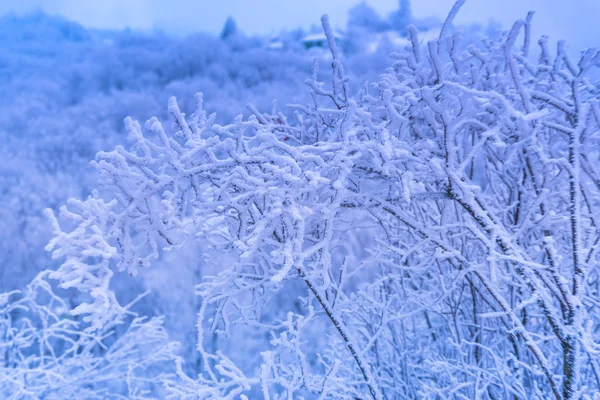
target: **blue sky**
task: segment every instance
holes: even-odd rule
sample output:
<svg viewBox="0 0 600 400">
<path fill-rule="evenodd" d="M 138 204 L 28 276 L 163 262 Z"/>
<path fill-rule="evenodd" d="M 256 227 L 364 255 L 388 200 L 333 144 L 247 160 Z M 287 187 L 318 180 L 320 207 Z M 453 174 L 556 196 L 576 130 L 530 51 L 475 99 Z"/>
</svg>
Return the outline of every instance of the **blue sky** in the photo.
<svg viewBox="0 0 600 400">
<path fill-rule="evenodd" d="M 248 33 L 266 34 L 285 28 L 308 27 L 312 24 L 318 24 L 320 15 L 327 12 L 335 26 L 344 26 L 348 9 L 360 1 L 356 0 L 222 0 L 216 1 L 196 0 L 1 0 L 0 13 L 11 11 L 21 12 L 40 8 L 50 13 L 62 15 L 89 27 L 108 28 L 122 28 L 126 26 L 146 30 L 157 28 L 173 33 L 182 34 L 198 31 L 219 32 L 228 14 L 233 16 L 241 29 Z M 566 38 L 573 48 L 600 46 L 600 25 L 597 20 L 600 13 L 600 0 L 467 0 L 457 22 L 485 22 L 493 18 L 507 27 L 516 19 L 523 18 L 528 10 L 537 10 L 534 22 L 534 35 L 549 34 L 552 39 Z M 443 19 L 455 0 L 413 0 L 413 11 L 416 16 L 436 16 Z M 398 0 L 370 0 L 370 4 L 382 14 L 387 14 L 398 6 Z"/>
</svg>

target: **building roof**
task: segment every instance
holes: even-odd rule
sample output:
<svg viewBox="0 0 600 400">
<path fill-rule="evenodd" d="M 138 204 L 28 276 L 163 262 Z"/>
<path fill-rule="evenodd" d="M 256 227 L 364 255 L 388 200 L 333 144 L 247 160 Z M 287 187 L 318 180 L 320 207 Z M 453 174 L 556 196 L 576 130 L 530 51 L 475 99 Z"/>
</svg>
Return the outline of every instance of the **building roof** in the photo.
<svg viewBox="0 0 600 400">
<path fill-rule="evenodd" d="M 303 43 L 312 42 L 316 42 L 327 41 L 327 36 L 323 33 L 315 33 L 317 34 L 313 34 L 305 36 L 302 40 Z M 343 39 L 343 35 L 342 35 L 338 32 L 334 32 L 334 38 L 339 39 Z"/>
</svg>

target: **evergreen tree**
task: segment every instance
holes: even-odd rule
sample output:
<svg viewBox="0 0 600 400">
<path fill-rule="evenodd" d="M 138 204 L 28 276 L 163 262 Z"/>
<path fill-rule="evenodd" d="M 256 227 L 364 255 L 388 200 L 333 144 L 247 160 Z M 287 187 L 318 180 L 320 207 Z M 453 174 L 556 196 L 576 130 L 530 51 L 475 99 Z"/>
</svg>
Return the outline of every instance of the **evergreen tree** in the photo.
<svg viewBox="0 0 600 400">
<path fill-rule="evenodd" d="M 238 31 L 237 24 L 234 19 L 230 16 L 229 16 L 226 21 L 220 34 L 220 38 L 223 40 L 227 39 L 234 36 L 238 34 Z"/>
</svg>

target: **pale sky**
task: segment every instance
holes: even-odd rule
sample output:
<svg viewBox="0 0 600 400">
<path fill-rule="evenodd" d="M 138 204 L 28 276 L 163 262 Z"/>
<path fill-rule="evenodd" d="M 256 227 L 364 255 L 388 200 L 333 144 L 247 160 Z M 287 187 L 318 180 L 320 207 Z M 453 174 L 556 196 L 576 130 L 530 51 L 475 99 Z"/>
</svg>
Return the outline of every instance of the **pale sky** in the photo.
<svg viewBox="0 0 600 400">
<path fill-rule="evenodd" d="M 328 13 L 334 26 L 343 27 L 346 21 L 347 11 L 360 0 L 140 0 L 0 0 L 0 14 L 10 11 L 22 12 L 40 8 L 50 13 L 62 15 L 87 27 L 120 29 L 127 26 L 135 29 L 150 30 L 156 28 L 173 33 L 182 34 L 198 31 L 218 33 L 227 17 L 233 16 L 241 30 L 250 34 L 266 34 L 300 26 L 307 28 L 314 24 L 319 24 L 321 14 Z M 533 25 L 535 38 L 542 34 L 549 34 L 552 39 L 565 38 L 573 48 L 600 46 L 600 0 L 468 0 L 457 19 L 457 23 L 476 22 L 486 23 L 489 19 L 495 19 L 507 29 L 516 19 L 524 18 L 528 10 L 537 10 Z M 413 14 L 418 17 L 433 16 L 443 19 L 453 4 L 455 0 L 412 0 Z M 369 0 L 369 4 L 384 16 L 398 7 L 398 0 Z"/>
</svg>

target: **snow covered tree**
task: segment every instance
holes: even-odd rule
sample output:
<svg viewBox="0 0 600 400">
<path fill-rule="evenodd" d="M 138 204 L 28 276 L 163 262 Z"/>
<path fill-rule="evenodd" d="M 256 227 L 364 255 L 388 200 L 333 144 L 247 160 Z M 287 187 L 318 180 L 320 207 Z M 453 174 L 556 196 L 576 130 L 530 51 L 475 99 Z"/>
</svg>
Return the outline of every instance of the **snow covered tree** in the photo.
<svg viewBox="0 0 600 400">
<path fill-rule="evenodd" d="M 380 17 L 376 11 L 365 2 L 363 1 L 349 10 L 348 17 L 348 29 L 360 29 L 369 33 L 382 31 L 388 29 L 388 24 Z"/>
<path fill-rule="evenodd" d="M 109 286 L 114 268 L 134 275 L 160 257 L 161 249 L 173 252 L 195 240 L 208 248 L 201 261 L 213 269 L 198 288 L 198 377 L 181 379 L 169 388 L 177 398 L 369 398 L 558 399 L 593 398 L 600 390 L 599 274 L 600 220 L 600 87 L 588 79 L 591 70 L 600 65 L 600 51 L 585 50 L 577 62 L 571 61 L 561 41 L 552 59 L 546 38 L 539 39 L 540 55 L 536 64 L 529 59 L 531 14 L 502 34 L 459 52 L 460 33 L 450 33 L 450 26 L 464 0 L 456 2 L 437 39 L 423 46 L 414 27 L 407 28 L 411 45 L 379 79 L 353 96 L 326 16 L 322 20 L 332 53 L 332 86 L 318 82 L 316 71 L 308 82 L 313 103 L 293 106 L 295 121 L 278 112 L 262 113 L 250 105 L 251 117 L 220 126 L 203 110 L 201 94 L 191 118 L 184 116 L 173 97 L 168 106 L 174 123 L 171 134 L 156 117 L 146 122 L 146 134 L 135 120 L 125 119 L 132 146 L 99 153 L 94 164 L 100 175 L 99 188 L 86 200 L 72 200 L 61 211 L 63 229 L 53 216 L 55 236 L 48 248 L 65 263 L 52 276 L 90 296 L 91 301 L 75 309 L 100 330 L 120 308 Z M 229 339 L 236 347 L 221 345 Z M 516 44 L 521 31 L 524 44 Z"/>
<path fill-rule="evenodd" d="M 392 28 L 399 32 L 399 33 L 406 36 L 406 30 L 409 25 L 413 21 L 411 4 L 410 0 L 399 0 L 399 7 L 397 11 L 393 12 L 390 16 L 390 21 Z"/>
</svg>

